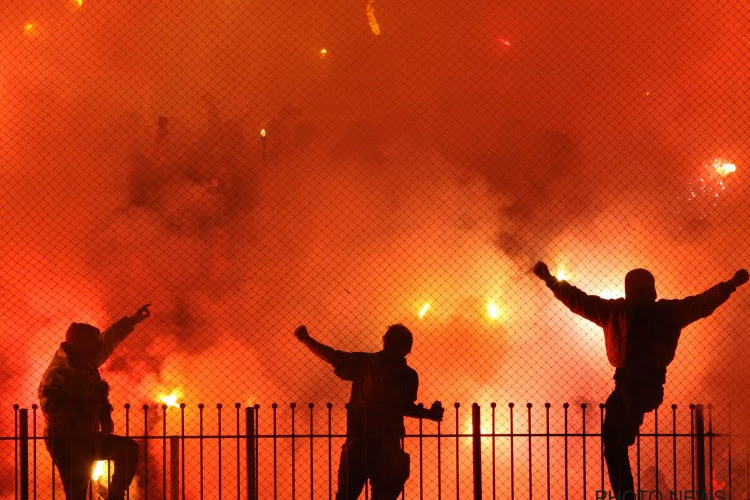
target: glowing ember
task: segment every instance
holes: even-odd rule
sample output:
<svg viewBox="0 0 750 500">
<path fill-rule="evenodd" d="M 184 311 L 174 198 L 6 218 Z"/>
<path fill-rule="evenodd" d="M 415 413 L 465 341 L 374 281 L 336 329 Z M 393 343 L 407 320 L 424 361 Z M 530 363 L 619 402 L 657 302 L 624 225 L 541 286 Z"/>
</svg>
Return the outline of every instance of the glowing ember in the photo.
<svg viewBox="0 0 750 500">
<path fill-rule="evenodd" d="M 424 304 L 420 310 L 419 315 L 419 319 L 423 319 L 430 308 L 430 303 L 428 302 Z"/>
<path fill-rule="evenodd" d="M 494 320 L 499 318 L 501 311 L 499 307 L 494 301 L 490 300 L 489 300 L 487 304 L 487 311 L 489 318 Z"/>
<path fill-rule="evenodd" d="M 260 135 L 262 138 L 266 138 L 267 134 L 267 132 L 265 128 L 262 128 L 260 131 Z"/>
<path fill-rule="evenodd" d="M 32 22 L 28 22 L 24 24 L 24 33 L 27 37 L 31 38 L 35 37 L 38 33 L 38 28 L 36 24 Z"/>
<path fill-rule="evenodd" d="M 380 35 L 380 27 L 375 16 L 374 9 L 374 0 L 369 0 L 366 9 L 366 14 L 368 21 L 369 26 L 371 30 L 374 35 Z"/>
<path fill-rule="evenodd" d="M 72 0 L 72 4 L 75 8 L 79 9 L 83 6 L 84 0 Z"/>
<path fill-rule="evenodd" d="M 328 55 L 328 51 L 326 48 L 322 48 L 319 53 L 320 58 L 323 59 L 327 57 Z"/>
<path fill-rule="evenodd" d="M 158 396 L 158 400 L 169 407 L 179 407 L 178 399 L 180 396 L 179 391 L 175 389 L 168 395 L 162 395 Z"/>
</svg>

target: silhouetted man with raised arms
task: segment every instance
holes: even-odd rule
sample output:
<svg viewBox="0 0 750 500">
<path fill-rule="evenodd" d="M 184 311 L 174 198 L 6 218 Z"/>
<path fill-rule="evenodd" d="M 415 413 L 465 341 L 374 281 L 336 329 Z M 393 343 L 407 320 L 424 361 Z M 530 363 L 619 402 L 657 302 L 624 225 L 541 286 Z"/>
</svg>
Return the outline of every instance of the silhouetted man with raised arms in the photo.
<svg viewBox="0 0 750 500">
<path fill-rule="evenodd" d="M 551 275 L 546 264 L 538 262 L 532 270 L 571 311 L 603 327 L 608 360 L 615 368 L 615 388 L 606 401 L 602 435 L 605 456 L 612 490 L 620 500 L 636 497 L 627 448 L 634 443 L 645 414 L 657 408 L 662 402 L 667 366 L 673 360 L 682 328 L 699 319 L 707 317 L 719 306 L 726 301 L 735 289 L 748 281 L 748 272 L 743 269 L 736 272 L 732 279 L 721 283 L 697 295 L 677 300 L 656 300 L 655 279 L 646 269 L 634 269 L 627 273 L 625 279 L 625 298 L 610 300 L 587 294 L 565 281 L 559 281 Z"/>
<path fill-rule="evenodd" d="M 403 324 L 389 326 L 383 338 L 384 350 L 374 353 L 338 351 L 313 339 L 304 326 L 297 327 L 294 335 L 316 355 L 332 365 L 337 376 L 352 383 L 347 422 L 347 438 L 342 448 L 338 476 L 338 489 L 335 500 L 356 500 L 369 478 L 372 488 L 372 500 L 395 500 L 400 494 L 409 475 L 409 457 L 401 448 L 401 440 L 405 434 L 403 417 L 407 416 L 442 421 L 444 410 L 437 400 L 429 410 L 416 405 L 418 382 L 417 373 L 407 365 L 405 357 L 411 350 L 413 341 L 411 332 Z"/>
<path fill-rule="evenodd" d="M 39 397 L 46 424 L 45 433 L 45 442 L 59 473 L 67 500 L 85 500 L 94 461 L 99 460 L 114 460 L 114 471 L 108 492 L 108 500 L 122 500 L 135 474 L 139 450 L 136 442 L 131 438 L 114 435 L 114 424 L 111 416 L 112 408 L 108 400 L 109 386 L 102 378 L 99 369 L 112 353 L 115 347 L 131 333 L 136 325 L 150 316 L 149 303 L 137 310 L 134 315 L 122 318 L 103 332 L 91 325 L 83 323 L 72 323 L 66 333 L 65 340 L 55 354 L 40 383 Z"/>
</svg>

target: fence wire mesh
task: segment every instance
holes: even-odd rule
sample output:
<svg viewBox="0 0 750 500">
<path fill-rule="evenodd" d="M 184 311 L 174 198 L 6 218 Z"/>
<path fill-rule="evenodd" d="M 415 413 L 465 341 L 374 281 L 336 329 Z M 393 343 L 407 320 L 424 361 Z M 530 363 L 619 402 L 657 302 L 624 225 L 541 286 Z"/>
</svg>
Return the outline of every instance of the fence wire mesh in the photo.
<svg viewBox="0 0 750 500">
<path fill-rule="evenodd" d="M 295 326 L 306 324 L 315 338 L 344 351 L 377 351 L 387 325 L 401 322 L 414 331 L 415 343 L 407 362 L 419 372 L 419 402 L 442 401 L 448 409 L 443 427 L 470 434 L 470 403 L 481 403 L 485 420 L 494 401 L 504 433 L 509 402 L 515 402 L 522 429 L 526 402 L 534 404 L 533 424 L 543 432 L 543 404 L 552 402 L 553 432 L 560 432 L 562 404 L 568 401 L 578 429 L 581 403 L 589 404 L 590 433 L 599 433 L 599 407 L 614 386 L 601 329 L 565 309 L 530 271 L 536 260 L 546 261 L 556 276 L 604 298 L 622 297 L 625 272 L 641 266 L 654 272 L 659 297 L 679 298 L 704 291 L 748 265 L 750 220 L 746 174 L 750 144 L 750 8 L 747 2 L 727 0 L 600 2 L 585 0 L 473 2 L 394 0 L 316 1 L 206 0 L 5 0 L 0 7 L 0 226 L 3 237 L 0 282 L 0 436 L 13 436 L 12 404 L 36 404 L 38 383 L 71 322 L 87 322 L 103 328 L 149 302 L 154 313 L 120 345 L 102 371 L 110 385 L 118 432 L 123 432 L 124 403 L 134 406 L 131 435 L 147 432 L 139 408 L 151 404 L 157 435 L 163 396 L 186 405 L 187 433 L 199 434 L 198 402 L 206 404 L 206 429 L 217 430 L 215 404 L 225 404 L 224 434 L 234 434 L 233 405 L 259 405 L 259 434 L 270 434 L 270 404 L 279 403 L 281 433 L 290 433 L 289 402 L 295 402 L 304 421 L 309 401 L 316 404 L 315 428 L 325 429 L 325 403 L 334 403 L 334 433 L 344 433 L 343 407 L 350 387 L 292 337 Z M 742 287 L 711 316 L 685 328 L 669 371 L 660 415 L 669 430 L 669 405 L 711 402 L 719 432 L 747 434 L 750 394 L 746 382 L 750 296 Z M 0 497 L 13 495 L 14 463 L 10 440 L 1 442 Z M 269 491 L 268 442 L 260 441 L 259 485 Z M 290 475 L 293 446 L 286 440 L 278 451 L 279 470 Z M 191 472 L 185 487 L 192 499 L 203 481 Z M 726 485 L 729 472 L 717 461 L 713 482 Z M 316 497 L 308 480 L 300 479 L 298 495 Z M 319 469 L 314 483 L 327 491 L 326 469 Z M 747 474 L 747 462 L 737 459 L 733 474 Z M 457 478 L 448 474 L 442 484 L 458 492 Z M 431 478 L 424 495 L 433 498 L 438 484 Z M 462 403 L 459 423 L 454 423 L 453 402 Z M 334 481 L 340 441 L 334 441 Z M 726 444 L 717 443 L 717 456 L 727 455 Z M 654 432 L 652 415 L 641 432 Z M 206 479 L 205 488 L 218 489 L 216 479 Z M 596 458 L 599 440 L 589 441 Z"/>
</svg>

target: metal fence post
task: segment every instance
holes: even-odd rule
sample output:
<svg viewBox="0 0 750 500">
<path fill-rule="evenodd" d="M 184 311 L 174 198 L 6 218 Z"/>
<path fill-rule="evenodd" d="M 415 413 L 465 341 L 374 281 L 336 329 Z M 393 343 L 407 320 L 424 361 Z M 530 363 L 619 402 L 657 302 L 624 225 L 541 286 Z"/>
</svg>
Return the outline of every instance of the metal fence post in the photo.
<svg viewBox="0 0 750 500">
<path fill-rule="evenodd" d="M 256 475 L 255 450 L 256 446 L 255 435 L 255 416 L 253 407 L 246 407 L 246 451 L 247 473 L 247 482 L 248 500 L 258 500 L 258 495 L 255 479 Z"/>
<path fill-rule="evenodd" d="M 473 471 L 474 481 L 473 496 L 474 500 L 481 500 L 482 496 L 482 482 L 481 459 L 481 430 L 480 407 L 477 402 L 472 404 L 472 433 L 473 455 Z"/>
<path fill-rule="evenodd" d="M 696 442 L 697 490 L 698 498 L 704 498 L 706 494 L 705 460 L 705 435 L 704 420 L 703 405 L 700 404 L 695 406 Z"/>
<path fill-rule="evenodd" d="M 21 500 L 29 500 L 29 440 L 28 417 L 28 409 L 19 409 L 20 443 L 20 454 L 19 458 L 20 462 L 20 496 Z"/>
</svg>

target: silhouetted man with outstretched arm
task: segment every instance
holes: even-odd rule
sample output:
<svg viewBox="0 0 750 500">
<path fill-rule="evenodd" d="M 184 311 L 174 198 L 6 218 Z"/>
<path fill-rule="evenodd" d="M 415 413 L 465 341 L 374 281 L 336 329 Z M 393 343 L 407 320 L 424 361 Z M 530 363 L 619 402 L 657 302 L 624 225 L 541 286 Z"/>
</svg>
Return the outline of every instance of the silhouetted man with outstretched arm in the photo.
<svg viewBox="0 0 750 500">
<path fill-rule="evenodd" d="M 403 417 L 407 416 L 442 421 L 444 410 L 437 400 L 429 410 L 416 405 L 418 382 L 418 374 L 407 365 L 405 357 L 411 350 L 413 341 L 411 332 L 403 324 L 389 326 L 383 338 L 384 350 L 374 353 L 338 351 L 313 339 L 304 326 L 297 327 L 294 335 L 316 355 L 332 365 L 337 376 L 352 383 L 347 422 L 347 438 L 342 449 L 338 474 L 338 489 L 335 500 L 356 500 L 369 478 L 372 490 L 372 500 L 395 500 L 400 494 L 409 475 L 409 456 L 401 448 L 401 440 L 405 434 Z"/>
<path fill-rule="evenodd" d="M 131 333 L 135 326 L 150 315 L 149 304 L 137 310 L 133 316 L 124 317 L 103 332 L 91 325 L 82 323 L 72 323 L 66 333 L 65 340 L 55 354 L 40 383 L 39 397 L 46 424 L 45 433 L 45 442 L 59 473 L 67 500 L 85 500 L 94 461 L 99 460 L 114 460 L 114 472 L 108 492 L 108 500 L 122 500 L 135 474 L 138 456 L 138 445 L 132 438 L 115 435 L 109 400 L 109 385 L 102 379 L 99 368 L 112 354 L 115 347 Z"/>
<path fill-rule="evenodd" d="M 653 275 L 645 269 L 635 269 L 628 272 L 625 278 L 625 298 L 610 300 L 587 294 L 565 281 L 559 281 L 551 275 L 546 264 L 538 262 L 532 270 L 571 311 L 595 323 L 604 329 L 606 350 L 609 362 L 615 367 L 615 388 L 606 401 L 602 437 L 611 486 L 618 499 L 636 498 L 627 448 L 634 443 L 645 414 L 657 408 L 662 402 L 667 365 L 673 360 L 682 328 L 699 319 L 707 317 L 719 306 L 726 301 L 735 289 L 748 281 L 748 272 L 743 269 L 736 272 L 732 279 L 721 283 L 697 295 L 677 300 L 656 299 L 655 280 Z"/>
</svg>

